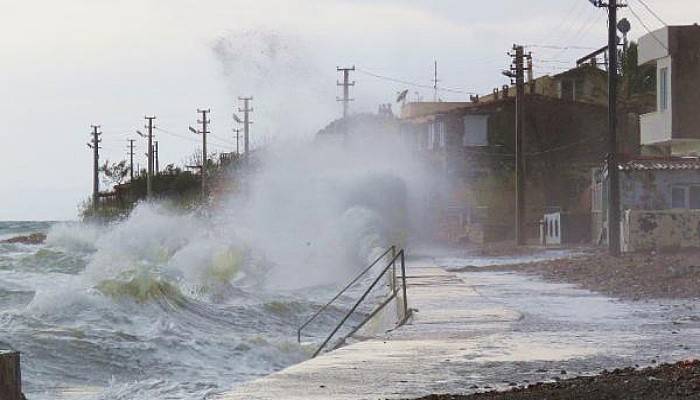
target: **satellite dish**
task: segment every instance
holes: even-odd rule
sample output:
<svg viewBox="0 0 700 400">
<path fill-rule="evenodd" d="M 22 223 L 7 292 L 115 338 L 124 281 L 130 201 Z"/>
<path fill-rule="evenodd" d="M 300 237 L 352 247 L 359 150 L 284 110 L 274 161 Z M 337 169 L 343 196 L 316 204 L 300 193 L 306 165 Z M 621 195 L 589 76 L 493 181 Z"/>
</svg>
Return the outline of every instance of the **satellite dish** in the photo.
<svg viewBox="0 0 700 400">
<path fill-rule="evenodd" d="M 626 34 L 631 30 L 631 24 L 625 17 L 618 22 L 617 27 L 617 28 L 621 33 Z"/>
<path fill-rule="evenodd" d="M 233 119 L 234 117 L 235 122 L 239 123 L 243 123 L 242 122 L 239 117 L 235 114 L 233 114 Z"/>
<path fill-rule="evenodd" d="M 196 131 L 198 130 L 196 130 L 190 126 L 189 128 L 188 126 L 189 131 L 195 134 L 199 133 Z"/>
</svg>

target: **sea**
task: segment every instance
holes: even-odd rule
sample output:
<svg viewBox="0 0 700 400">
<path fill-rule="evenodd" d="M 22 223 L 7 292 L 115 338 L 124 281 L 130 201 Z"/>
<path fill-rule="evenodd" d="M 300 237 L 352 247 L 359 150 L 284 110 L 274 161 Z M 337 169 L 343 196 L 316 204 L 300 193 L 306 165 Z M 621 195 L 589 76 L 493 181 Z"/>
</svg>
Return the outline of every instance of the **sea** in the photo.
<svg viewBox="0 0 700 400">
<path fill-rule="evenodd" d="M 130 235 L 128 221 L 111 226 L 96 226 L 75 222 L 15 221 L 0 223 L 0 240 L 33 233 L 48 234 L 44 244 L 0 243 L 0 348 L 21 351 L 24 393 L 30 399 L 80 398 L 89 399 L 202 399 L 309 358 L 319 341 L 344 314 L 351 299 L 344 298 L 304 332 L 302 343 L 297 343 L 297 328 L 335 293 L 336 283 L 306 286 L 300 289 L 266 284 L 264 275 L 243 271 L 245 263 L 262 264 L 235 249 L 196 244 L 166 229 L 160 238 L 153 238 L 154 231 Z M 181 269 L 184 260 L 210 266 L 204 270 Z M 119 270 L 117 274 L 103 274 L 95 265 Z M 137 215 L 151 217 L 158 212 L 148 208 Z M 124 257 L 119 251 L 132 251 L 132 256 Z"/>
<path fill-rule="evenodd" d="M 418 190 L 434 182 L 422 172 L 426 170 L 391 144 L 389 153 L 378 146 L 299 143 L 269 148 L 257 156 L 263 161 L 246 172 L 235 171 L 229 179 L 222 182 L 207 207 L 185 207 L 157 201 L 139 203 L 126 218 L 106 223 L 30 221 L 0 221 L 0 241 L 33 233 L 47 234 L 42 244 L 0 243 L 0 348 L 21 351 L 23 390 L 30 400 L 77 399 L 132 400 L 149 399 L 205 399 L 246 382 L 308 359 L 375 277 L 371 271 L 305 329 L 297 341 L 297 329 L 389 245 L 404 243 L 423 198 Z M 365 317 L 385 294 L 386 285 L 378 285 L 343 328 L 349 331 Z"/>
</svg>

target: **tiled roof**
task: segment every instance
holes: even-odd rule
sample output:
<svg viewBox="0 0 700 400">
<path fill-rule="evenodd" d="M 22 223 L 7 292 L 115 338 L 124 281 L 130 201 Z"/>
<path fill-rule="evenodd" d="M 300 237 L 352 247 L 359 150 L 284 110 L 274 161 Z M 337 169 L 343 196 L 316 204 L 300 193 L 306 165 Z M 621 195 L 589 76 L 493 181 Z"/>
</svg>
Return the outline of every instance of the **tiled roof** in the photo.
<svg viewBox="0 0 700 400">
<path fill-rule="evenodd" d="M 689 158 L 668 158 L 646 159 L 636 159 L 620 163 L 618 168 L 623 171 L 641 171 L 664 170 L 700 170 L 700 158 Z"/>
</svg>

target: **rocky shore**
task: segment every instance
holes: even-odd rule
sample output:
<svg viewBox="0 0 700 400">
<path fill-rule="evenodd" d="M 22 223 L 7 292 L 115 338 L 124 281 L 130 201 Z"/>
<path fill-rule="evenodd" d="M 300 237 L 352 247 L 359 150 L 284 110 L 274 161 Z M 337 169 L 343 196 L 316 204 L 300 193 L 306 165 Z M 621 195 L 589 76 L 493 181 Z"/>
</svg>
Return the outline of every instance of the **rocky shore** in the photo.
<svg viewBox="0 0 700 400">
<path fill-rule="evenodd" d="M 582 288 L 601 293 L 613 297 L 638 301 L 646 299 L 700 299 L 700 250 L 690 250 L 670 254 L 666 253 L 643 253 L 625 254 L 619 257 L 613 257 L 602 251 L 589 251 L 582 255 L 570 258 L 521 264 L 515 264 L 482 268 L 465 266 L 461 270 L 467 271 L 510 271 L 537 275 L 547 280 L 574 284 Z"/>
<path fill-rule="evenodd" d="M 0 241 L 0 243 L 16 243 L 33 245 L 38 244 L 42 244 L 46 239 L 47 235 L 44 233 L 32 233 L 32 234 L 13 237 L 12 238 Z"/>
<path fill-rule="evenodd" d="M 420 400 L 533 400 L 537 399 L 558 400 L 584 399 L 591 400 L 597 399 L 614 400 L 651 400 L 700 399 L 700 361 L 685 361 L 670 365 L 666 364 L 653 368 L 638 369 L 630 368 L 615 370 L 611 372 L 605 371 L 599 375 L 574 378 L 551 383 L 538 383 L 522 388 L 517 388 L 504 392 L 490 392 L 467 395 L 432 395 L 420 398 Z"/>
</svg>

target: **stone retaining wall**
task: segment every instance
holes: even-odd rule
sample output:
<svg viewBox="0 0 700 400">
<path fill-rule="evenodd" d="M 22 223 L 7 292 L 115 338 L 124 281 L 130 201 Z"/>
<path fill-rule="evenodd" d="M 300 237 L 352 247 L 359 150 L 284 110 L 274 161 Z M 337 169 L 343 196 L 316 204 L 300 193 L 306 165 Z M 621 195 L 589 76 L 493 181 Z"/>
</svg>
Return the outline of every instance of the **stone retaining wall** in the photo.
<svg viewBox="0 0 700 400">
<path fill-rule="evenodd" d="M 659 250 L 668 250 L 686 248 L 700 248 L 700 210 L 680 210 L 626 210 L 622 223 L 622 246 L 624 252 Z"/>
</svg>

